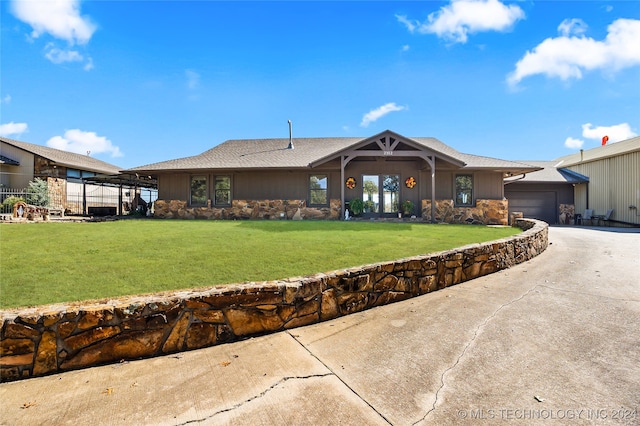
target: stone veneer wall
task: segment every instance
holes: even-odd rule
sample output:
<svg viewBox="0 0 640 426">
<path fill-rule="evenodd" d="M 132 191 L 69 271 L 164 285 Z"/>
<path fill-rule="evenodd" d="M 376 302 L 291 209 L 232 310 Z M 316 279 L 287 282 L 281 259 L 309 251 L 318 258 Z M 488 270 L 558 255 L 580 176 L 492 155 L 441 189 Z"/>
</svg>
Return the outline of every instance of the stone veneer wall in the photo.
<svg viewBox="0 0 640 426">
<path fill-rule="evenodd" d="M 436 200 L 436 211 L 435 216 L 436 222 L 453 223 L 463 223 L 493 225 L 508 225 L 509 214 L 508 213 L 508 200 L 504 199 L 501 200 L 477 199 L 475 207 L 455 207 L 453 200 Z M 431 200 L 422 200 L 422 216 L 424 220 L 430 220 L 431 216 Z"/>
<path fill-rule="evenodd" d="M 200 207 L 190 207 L 185 200 L 158 200 L 154 202 L 154 217 L 166 219 L 201 219 L 234 220 L 238 219 L 301 220 L 305 219 L 336 220 L 341 219 L 341 202 L 337 199 L 331 199 L 329 207 L 307 207 L 306 200 L 233 200 L 230 207 L 213 207 L 209 205 Z M 476 207 L 455 207 L 453 200 L 436 200 L 436 221 L 448 223 L 463 223 L 493 225 L 508 225 L 508 200 L 476 200 Z M 422 219 L 428 221 L 431 217 L 431 200 L 422 200 Z"/>
<path fill-rule="evenodd" d="M 67 195 L 66 190 L 67 183 L 66 179 L 48 177 L 47 181 L 50 200 L 49 206 L 52 207 L 61 209 L 65 210 L 66 206 Z"/>
<path fill-rule="evenodd" d="M 559 219 L 558 223 L 566 225 L 575 225 L 575 204 L 559 204 Z"/>
<path fill-rule="evenodd" d="M 190 207 L 185 200 L 155 200 L 154 205 L 154 217 L 170 219 L 226 219 L 230 220 L 241 219 L 260 219 L 281 220 L 286 218 L 291 220 L 314 219 L 326 220 L 340 218 L 341 206 L 340 200 L 331 199 L 328 207 L 308 207 L 305 200 L 233 200 L 231 206 L 225 207 L 214 207 L 210 205 L 201 207 Z"/>
<path fill-rule="evenodd" d="M 157 356 L 234 341 L 251 336 L 280 331 L 319 322 L 427 293 L 498 271 L 528 260 L 543 252 L 548 247 L 548 224 L 538 221 L 519 218 L 517 225 L 526 231 L 513 237 L 437 253 L 286 280 L 223 286 L 200 291 L 190 291 L 126 298 L 90 305 L 56 305 L 0 312 L 2 324 L 0 339 L 0 381 L 10 381 L 127 360 Z"/>
</svg>

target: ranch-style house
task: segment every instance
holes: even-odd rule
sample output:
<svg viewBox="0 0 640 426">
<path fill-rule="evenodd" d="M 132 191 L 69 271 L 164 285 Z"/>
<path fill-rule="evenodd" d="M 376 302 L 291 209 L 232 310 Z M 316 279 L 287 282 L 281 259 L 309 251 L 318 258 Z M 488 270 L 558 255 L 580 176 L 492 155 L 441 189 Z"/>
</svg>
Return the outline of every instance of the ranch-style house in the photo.
<svg viewBox="0 0 640 426">
<path fill-rule="evenodd" d="M 462 153 L 432 137 L 407 137 L 388 130 L 367 138 L 298 138 L 229 140 L 199 155 L 137 167 L 124 172 L 151 176 L 158 181 L 158 198 L 154 204 L 154 216 L 159 218 L 254 219 L 284 220 L 289 219 L 342 219 L 356 216 L 366 219 L 377 219 L 407 217 L 430 222 L 494 224 L 507 225 L 509 220 L 508 202 L 505 196 L 504 178 L 520 176 L 542 169 L 541 167 L 510 161 Z"/>
</svg>

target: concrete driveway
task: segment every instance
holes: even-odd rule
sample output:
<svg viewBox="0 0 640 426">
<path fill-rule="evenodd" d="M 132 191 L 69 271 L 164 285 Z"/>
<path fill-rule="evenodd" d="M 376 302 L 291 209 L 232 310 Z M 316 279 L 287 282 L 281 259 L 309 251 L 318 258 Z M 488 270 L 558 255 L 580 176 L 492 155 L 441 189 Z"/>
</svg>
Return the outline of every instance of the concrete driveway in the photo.
<svg viewBox="0 0 640 426">
<path fill-rule="evenodd" d="M 319 425 L 378 425 L 519 424 L 640 424 L 640 230 L 556 227 L 549 230 L 550 246 L 543 254 L 525 264 L 431 294 L 319 324 L 230 344 L 164 357 L 95 368 L 0 385 L 1 425 L 73 424 L 146 425 Z"/>
</svg>

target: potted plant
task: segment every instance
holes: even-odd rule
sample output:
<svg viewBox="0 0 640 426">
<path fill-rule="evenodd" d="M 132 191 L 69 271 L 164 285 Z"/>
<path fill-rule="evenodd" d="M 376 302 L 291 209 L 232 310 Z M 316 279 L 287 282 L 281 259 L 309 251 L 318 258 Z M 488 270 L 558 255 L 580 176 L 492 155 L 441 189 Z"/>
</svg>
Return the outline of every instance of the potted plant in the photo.
<svg viewBox="0 0 640 426">
<path fill-rule="evenodd" d="M 353 216 L 360 216 L 362 213 L 364 209 L 364 203 L 361 199 L 357 198 L 353 199 L 349 202 L 349 209 L 351 212 Z"/>
<path fill-rule="evenodd" d="M 366 211 L 368 213 L 375 212 L 375 205 L 374 201 L 370 200 L 367 200 L 367 201 L 363 203 L 364 211 Z"/>
<path fill-rule="evenodd" d="M 405 216 L 410 216 L 413 214 L 414 210 L 414 203 L 410 200 L 406 200 L 401 204 L 402 211 Z"/>
</svg>

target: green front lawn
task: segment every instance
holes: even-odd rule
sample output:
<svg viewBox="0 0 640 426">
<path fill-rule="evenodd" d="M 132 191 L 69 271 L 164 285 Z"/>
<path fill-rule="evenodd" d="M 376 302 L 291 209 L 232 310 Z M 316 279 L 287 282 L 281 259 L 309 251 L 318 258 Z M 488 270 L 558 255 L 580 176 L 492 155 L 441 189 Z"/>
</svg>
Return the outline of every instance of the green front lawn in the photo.
<svg viewBox="0 0 640 426">
<path fill-rule="evenodd" d="M 507 227 L 366 222 L 282 221 L 188 221 L 166 220 L 124 220 L 116 222 L 0 224 L 0 308 L 6 308 L 122 296 L 253 281 L 271 280 L 310 274 L 434 252 L 472 243 L 494 240 L 518 233 L 519 229 Z"/>
</svg>

